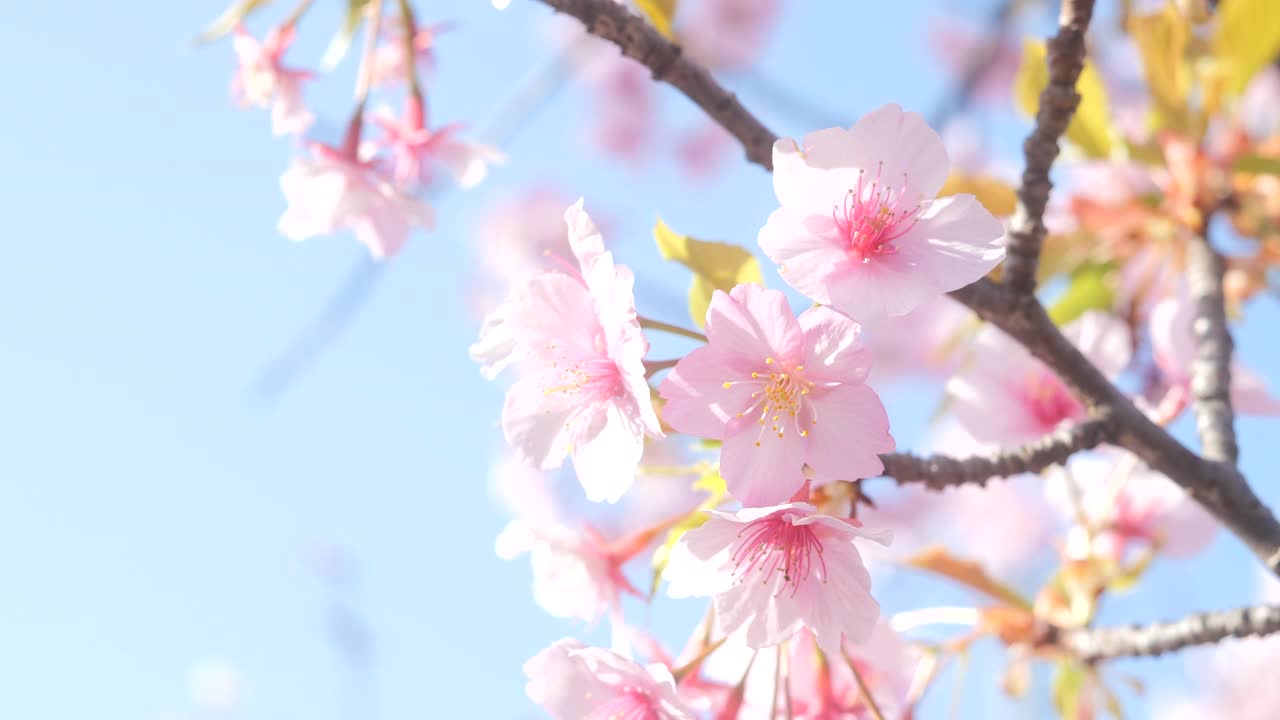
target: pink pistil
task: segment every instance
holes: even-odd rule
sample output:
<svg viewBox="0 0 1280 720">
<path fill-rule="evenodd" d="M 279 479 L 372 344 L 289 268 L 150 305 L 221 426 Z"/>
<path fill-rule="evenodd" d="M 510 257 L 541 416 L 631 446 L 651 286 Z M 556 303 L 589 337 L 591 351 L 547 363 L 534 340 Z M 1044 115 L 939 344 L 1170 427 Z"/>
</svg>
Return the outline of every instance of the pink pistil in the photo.
<svg viewBox="0 0 1280 720">
<path fill-rule="evenodd" d="M 753 571 L 758 571 L 762 576 L 763 582 L 767 584 L 774 572 L 782 572 L 784 583 L 792 586 L 792 597 L 815 569 L 820 580 L 826 582 L 827 570 L 823 554 L 823 544 L 814 531 L 809 525 L 794 525 L 785 514 L 765 517 L 748 524 L 738 535 L 747 539 L 739 545 L 732 558 L 740 581 Z"/>
<path fill-rule="evenodd" d="M 882 165 L 870 187 L 864 188 L 863 171 L 859 171 L 857 187 L 847 192 L 842 207 L 833 207 L 832 217 L 837 229 L 847 244 L 846 251 L 855 262 L 869 262 L 872 256 L 894 254 L 897 250 L 892 243 L 914 227 L 922 207 L 918 205 L 908 206 L 903 203 L 908 187 L 907 177 L 904 173 L 902 186 L 895 190 L 881 182 Z"/>
</svg>

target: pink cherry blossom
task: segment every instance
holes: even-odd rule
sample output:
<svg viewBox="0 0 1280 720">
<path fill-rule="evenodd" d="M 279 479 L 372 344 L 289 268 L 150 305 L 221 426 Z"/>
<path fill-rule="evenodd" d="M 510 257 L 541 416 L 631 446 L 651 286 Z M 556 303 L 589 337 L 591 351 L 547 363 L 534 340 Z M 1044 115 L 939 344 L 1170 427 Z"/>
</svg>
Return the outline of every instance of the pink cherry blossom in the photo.
<svg viewBox="0 0 1280 720">
<path fill-rule="evenodd" d="M 591 122 L 590 135 L 595 145 L 605 152 L 637 166 L 643 162 L 655 138 L 657 122 L 657 102 L 650 69 L 633 60 L 614 53 L 602 57 L 597 55 L 592 61 L 595 66 L 588 76 L 593 108 L 589 115 Z"/>
<path fill-rule="evenodd" d="M 789 639 L 805 627 L 812 631 L 819 646 L 828 653 L 837 653 L 844 638 L 857 643 L 868 639 L 879 616 L 879 604 L 870 593 L 870 576 L 854 541 L 861 536 L 887 545 L 891 534 L 865 532 L 855 521 L 820 514 L 808 503 L 790 503 L 766 508 L 745 508 L 734 513 L 711 511 L 707 523 L 686 533 L 674 548 L 665 574 L 671 597 L 713 597 L 716 627 L 724 634 L 741 631 L 749 648 L 771 647 Z"/>
<path fill-rule="evenodd" d="M 571 257 L 565 230 L 564 211 L 574 201 L 557 191 L 538 184 L 522 191 L 518 194 L 500 199 L 485 210 L 476 234 L 476 251 L 485 270 L 504 284 L 515 281 L 529 274 L 531 268 L 538 267 L 548 256 Z"/>
<path fill-rule="evenodd" d="M 792 314 L 783 292 L 741 283 L 728 294 L 717 290 L 708 308 L 706 328 L 709 344 L 682 358 L 659 387 L 665 401 L 664 420 L 675 429 L 693 436 L 723 440 L 721 471 L 732 494 L 746 506 L 772 505 L 788 499 L 803 482 L 802 470 L 807 464 L 821 481 L 877 476 L 884 468 L 877 454 L 893 450 L 886 411 L 877 395 L 865 382 L 870 362 L 859 342 L 859 325 L 824 306 L 807 310 L 797 319 Z"/>
<path fill-rule="evenodd" d="M 1178 294 L 1158 302 L 1151 311 L 1150 328 L 1154 359 L 1181 408 L 1190 400 L 1191 386 L 1191 369 L 1195 361 L 1196 351 L 1192 330 L 1194 307 L 1184 294 Z M 1230 392 L 1233 409 L 1241 414 L 1280 415 L 1280 400 L 1271 393 L 1264 378 L 1238 362 L 1232 362 Z"/>
<path fill-rule="evenodd" d="M 419 99 L 411 96 L 406 100 L 403 118 L 397 118 L 389 108 L 379 108 L 373 115 L 373 120 L 384 131 L 380 145 L 389 149 L 392 153 L 391 174 L 398 187 L 410 192 L 430 187 L 438 169 L 446 168 L 459 186 L 465 189 L 472 188 L 486 177 L 489 165 L 503 162 L 506 156 L 490 145 L 460 141 L 455 138 L 461 126 L 447 126 L 434 130 L 426 129 L 423 104 Z"/>
<path fill-rule="evenodd" d="M 678 695 L 670 671 L 660 663 L 642 666 L 609 650 L 589 647 L 566 637 L 543 650 L 525 664 L 524 671 L 529 680 L 526 689 L 528 696 L 557 720 L 695 720 L 695 714 Z"/>
<path fill-rule="evenodd" d="M 871 375 L 873 383 L 922 376 L 940 378 L 949 376 L 958 366 L 960 351 L 965 347 L 967 339 L 978 325 L 976 315 L 947 296 L 941 296 L 922 305 L 906 315 L 864 328 L 864 342 L 873 359 L 873 371 Z"/>
<path fill-rule="evenodd" d="M 406 44 L 404 40 L 403 22 L 397 17 L 384 31 L 382 40 L 374 51 L 371 73 L 373 85 L 378 86 L 403 83 L 407 82 Z M 413 60 L 418 80 L 422 82 L 434 67 L 435 58 L 434 53 L 437 36 L 449 27 L 446 23 L 416 28 L 413 43 Z"/>
<path fill-rule="evenodd" d="M 952 410 L 965 429 L 979 442 L 1001 444 L 1026 443 L 1050 433 L 1063 422 L 1082 420 L 1086 409 L 1060 378 L 1022 346 L 994 326 L 988 325 L 981 329 L 971 344 L 972 349 L 967 366 L 947 382 L 947 392 L 953 399 Z M 1129 364 L 1132 348 L 1127 326 L 1115 316 L 1098 311 L 1089 311 L 1063 328 L 1063 334 L 1110 379 L 1115 379 Z"/>
<path fill-rule="evenodd" d="M 314 115 L 306 108 L 302 95 L 302 83 L 311 78 L 311 73 L 287 68 L 282 63 L 283 55 L 293 40 L 295 31 L 291 23 L 273 28 L 260 43 L 241 26 L 237 26 L 233 35 L 233 45 L 239 64 L 232 85 L 233 93 L 242 104 L 272 108 L 272 126 L 274 135 L 300 134 L 306 131 L 314 121 Z"/>
<path fill-rule="evenodd" d="M 981 278 L 1004 257 L 1003 226 L 970 194 L 936 198 L 948 174 L 948 157 L 942 141 L 920 116 L 891 103 L 864 116 L 849 130 L 834 127 L 808 134 L 801 145 L 790 139 L 781 139 L 774 144 L 774 189 L 782 207 L 774 211 L 758 235 L 764 254 L 779 264 L 783 278 L 802 294 L 864 322 L 906 314 L 929 300 Z"/>
<path fill-rule="evenodd" d="M 841 654 L 826 655 L 820 660 L 813 635 L 807 631 L 801 631 L 789 646 L 791 707 L 794 720 L 865 720 L 872 717 L 865 697 L 854 678 L 847 661 Z M 886 718 L 902 718 L 908 706 L 908 693 L 918 656 L 885 619 L 881 618 L 875 625 L 869 638 L 860 643 L 844 642 L 843 653 L 853 660 L 877 707 Z"/>
<path fill-rule="evenodd" d="M 928 43 L 941 68 L 953 73 L 953 81 L 972 82 L 974 98 L 986 102 L 1008 102 L 1021 59 L 1021 46 L 1006 34 L 993 38 L 989 28 L 976 28 L 959 18 L 935 16 L 927 31 Z M 965 76 L 975 62 L 982 70 L 981 74 L 971 80 Z"/>
<path fill-rule="evenodd" d="M 523 375 L 508 392 L 502 419 L 504 435 L 522 458 L 544 470 L 559 467 L 570 454 L 578 476 L 590 500 L 616 502 L 632 483 L 643 452 L 644 436 L 662 437 L 645 376 L 643 357 L 649 348 L 636 317 L 631 270 L 615 263 L 580 201 L 565 212 L 570 245 L 580 265 L 569 272 L 549 272 L 534 276 L 514 289 L 510 301 L 486 318 L 480 341 L 472 349 L 473 356 L 485 363 L 489 374 L 514 361 L 522 367 Z"/>
<path fill-rule="evenodd" d="M 1217 521 L 1182 489 L 1166 477 L 1154 471 L 1127 452 L 1109 450 L 1072 459 L 1069 473 L 1057 472 L 1046 481 L 1046 496 L 1066 518 L 1086 522 L 1090 529 L 1076 528 L 1067 551 L 1077 554 L 1092 554 L 1123 562 L 1129 549 L 1158 543 L 1161 551 L 1173 557 L 1187 558 L 1206 548 L 1215 537 Z"/>
<path fill-rule="evenodd" d="M 769 35 L 776 23 L 781 5 L 780 0 L 703 0 L 695 4 L 686 24 L 678 32 L 686 52 L 701 64 L 713 70 L 731 70 L 740 69 L 753 63 L 765 48 Z"/>
<path fill-rule="evenodd" d="M 277 229 L 288 238 L 297 241 L 350 228 L 375 259 L 385 259 L 397 253 L 408 239 L 413 226 L 429 229 L 433 227 L 433 212 L 429 205 L 403 193 L 371 163 L 329 146 L 312 143 L 312 157 L 298 157 L 281 178 L 281 186 L 289 206 L 278 221 Z"/>
</svg>

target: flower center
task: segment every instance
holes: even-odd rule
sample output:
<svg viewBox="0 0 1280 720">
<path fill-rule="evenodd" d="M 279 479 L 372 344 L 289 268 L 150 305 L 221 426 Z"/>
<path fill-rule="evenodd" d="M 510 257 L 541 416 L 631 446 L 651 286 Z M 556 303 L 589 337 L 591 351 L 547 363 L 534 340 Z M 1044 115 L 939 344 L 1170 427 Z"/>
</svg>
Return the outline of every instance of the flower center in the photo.
<svg viewBox="0 0 1280 720">
<path fill-rule="evenodd" d="M 833 207 L 832 218 L 839 233 L 846 243 L 846 252 L 854 262 L 869 262 L 873 256 L 896 253 L 893 242 L 911 229 L 917 221 L 923 205 L 908 205 L 905 201 L 908 188 L 908 179 L 904 173 L 901 186 L 895 189 L 882 181 L 882 163 L 869 187 L 864 184 L 865 171 L 860 170 L 856 187 L 847 192 L 842 206 Z"/>
<path fill-rule="evenodd" d="M 1032 415 L 1041 425 L 1042 429 L 1051 430 L 1064 420 L 1077 418 L 1083 413 L 1083 407 L 1070 391 L 1057 377 L 1045 371 L 1032 373 L 1025 385 L 1024 396 Z"/>
<path fill-rule="evenodd" d="M 578 401 L 608 400 L 623 394 L 624 388 L 621 373 L 616 364 L 607 357 L 588 358 L 574 361 L 562 354 L 551 361 L 548 377 L 544 382 L 543 391 L 544 395 L 564 394 Z M 554 353 L 555 345 L 547 344 L 547 350 Z"/>
<path fill-rule="evenodd" d="M 593 709 L 585 720 L 660 720 L 660 716 L 647 692 L 640 688 L 632 687 L 625 687 L 620 689 L 620 693 Z"/>
<path fill-rule="evenodd" d="M 823 556 L 823 543 L 810 525 L 796 525 L 792 522 L 793 514 L 784 512 L 758 519 L 748 524 L 739 534 L 741 541 L 733 555 L 734 569 L 738 582 L 744 582 L 751 573 L 759 573 L 761 583 L 768 585 L 772 580 L 774 572 L 781 573 L 783 580 L 779 593 L 789 585 L 793 596 L 812 573 L 816 573 L 818 580 L 825 583 L 827 579 L 827 570 Z"/>
<path fill-rule="evenodd" d="M 724 382 L 723 386 L 726 390 L 737 384 L 747 383 L 759 386 L 751 394 L 752 403 L 743 411 L 736 414 L 737 418 L 754 417 L 761 430 L 755 444 L 758 448 L 766 436 L 773 435 L 780 439 L 784 437 L 789 424 L 803 438 L 809 434 L 806 425 L 813 426 L 817 421 L 810 404 L 805 400 L 817 383 L 804 378 L 804 366 L 796 366 L 789 371 L 779 366 L 773 357 L 765 358 L 766 372 L 752 372 L 750 380 Z"/>
</svg>

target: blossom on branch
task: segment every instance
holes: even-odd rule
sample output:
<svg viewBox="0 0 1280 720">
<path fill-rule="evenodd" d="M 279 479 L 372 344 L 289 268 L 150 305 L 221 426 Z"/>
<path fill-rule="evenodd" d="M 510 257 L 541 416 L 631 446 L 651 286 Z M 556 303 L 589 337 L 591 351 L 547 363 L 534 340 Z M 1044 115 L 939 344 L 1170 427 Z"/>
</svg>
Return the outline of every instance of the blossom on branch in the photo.
<svg viewBox="0 0 1280 720">
<path fill-rule="evenodd" d="M 589 647 L 566 637 L 543 650 L 525 664 L 524 671 L 529 680 L 526 691 L 531 700 L 547 711 L 554 720 L 604 720 L 614 718 L 653 720 L 695 720 L 695 714 L 677 694 L 673 677 L 665 665 L 658 663 L 642 666 L 609 650 Z"/>
<path fill-rule="evenodd" d="M 870 358 L 860 345 L 858 324 L 827 307 L 812 308 L 795 319 L 783 293 L 746 282 L 727 293 L 715 291 L 707 312 L 706 332 L 709 343 L 681 359 L 660 386 L 665 421 L 675 429 L 694 436 L 723 440 L 721 471 L 730 492 L 746 506 L 771 505 L 786 501 L 803 483 L 803 469 L 807 464 L 819 482 L 877 476 L 884 468 L 877 454 L 894 450 L 887 414 L 878 396 L 866 383 Z"/>
<path fill-rule="evenodd" d="M 281 59 L 294 38 L 295 31 L 291 23 L 271 29 L 261 43 L 240 26 L 234 28 L 233 45 L 239 64 L 233 79 L 232 90 L 236 98 L 245 106 L 271 107 L 273 134 L 277 136 L 291 134 L 302 134 L 312 125 L 315 116 L 306 108 L 302 95 L 302 83 L 312 77 L 310 72 L 286 68 Z"/>
<path fill-rule="evenodd" d="M 774 188 L 781 207 L 773 212 L 757 238 L 765 254 L 780 265 L 780 273 L 790 285 L 818 303 L 829 305 L 861 322 L 904 315 L 929 300 L 981 278 L 1004 258 L 1004 226 L 969 193 L 936 198 L 948 175 L 948 157 L 942 141 L 918 113 L 905 112 L 892 103 L 863 116 L 850 130 L 831 128 L 808 134 L 802 145 L 784 137 L 773 145 Z"/>
<path fill-rule="evenodd" d="M 861 642 L 869 638 L 879 617 L 879 603 L 870 595 L 871 577 L 854 542 L 859 536 L 887 545 L 892 534 L 867 532 L 854 520 L 824 515 L 807 503 L 791 503 L 762 508 L 745 508 L 734 513 L 710 511 L 710 520 L 685 534 L 675 546 L 664 574 L 670 597 L 713 597 L 717 629 L 726 634 L 741 631 L 748 648 L 771 647 L 789 639 L 805 628 L 811 630 L 817 643 L 827 654 L 838 653 L 842 641 Z"/>
</svg>

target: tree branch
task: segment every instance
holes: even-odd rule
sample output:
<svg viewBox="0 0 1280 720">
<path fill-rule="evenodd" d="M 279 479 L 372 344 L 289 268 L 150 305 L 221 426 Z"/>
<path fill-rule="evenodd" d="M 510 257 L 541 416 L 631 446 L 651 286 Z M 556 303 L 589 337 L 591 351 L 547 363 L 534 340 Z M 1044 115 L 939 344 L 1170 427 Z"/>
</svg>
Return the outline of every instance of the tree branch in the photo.
<svg viewBox="0 0 1280 720">
<path fill-rule="evenodd" d="M 1230 368 L 1233 344 L 1226 317 L 1223 283 L 1225 264 L 1222 258 L 1211 246 L 1205 233 L 1192 240 L 1187 250 L 1187 272 L 1189 289 L 1194 307 L 1192 330 L 1196 346 L 1196 359 L 1192 366 L 1191 389 L 1196 423 L 1204 457 L 1210 460 L 1235 464 L 1239 455 L 1233 424 L 1234 417 L 1230 396 Z"/>
<path fill-rule="evenodd" d="M 1003 271 L 1005 285 L 1018 292 L 1029 294 L 1035 290 L 1038 260 L 1046 230 L 1043 218 L 1052 186 L 1048 173 L 1059 152 L 1059 143 L 1081 99 L 1075 87 L 1085 61 L 1085 34 L 1093 12 L 1094 0 L 1063 0 L 1058 33 L 1047 45 L 1048 83 L 1041 94 L 1034 128 L 1024 143 L 1025 167 L 1017 194 L 1018 204 L 1010 225 L 1008 251 Z"/>
<path fill-rule="evenodd" d="M 985 485 L 988 479 L 1008 477 L 1025 473 L 1035 473 L 1054 465 L 1063 463 L 1076 452 L 1094 448 L 1106 441 L 1111 432 L 1110 415 L 1104 412 L 1079 424 L 1063 426 L 1044 438 L 1017 448 L 1001 450 L 990 456 L 972 456 L 961 459 L 939 455 L 922 457 L 909 453 L 892 453 L 879 456 L 885 466 L 884 475 L 893 478 L 898 484 L 921 483 L 931 490 L 940 490 L 972 484 Z"/>
<path fill-rule="evenodd" d="M 588 32 L 617 45 L 625 56 L 635 59 L 650 69 L 655 79 L 671 85 L 681 91 L 742 144 L 749 160 L 768 170 L 772 170 L 772 147 L 777 137 L 741 105 L 734 94 L 722 87 L 708 71 L 685 57 L 680 47 L 667 39 L 643 18 L 630 12 L 624 5 L 608 0 L 538 0 L 558 11 L 573 16 L 582 22 Z"/>
<path fill-rule="evenodd" d="M 1060 637 L 1060 644 L 1085 661 L 1095 661 L 1128 656 L 1155 656 L 1190 646 L 1215 643 L 1225 639 L 1268 635 L 1280 632 L 1280 606 L 1258 606 L 1231 610 L 1192 614 L 1179 620 L 1142 626 L 1125 626 L 1067 631 Z"/>
</svg>

